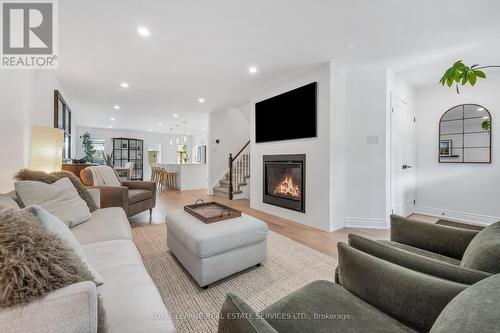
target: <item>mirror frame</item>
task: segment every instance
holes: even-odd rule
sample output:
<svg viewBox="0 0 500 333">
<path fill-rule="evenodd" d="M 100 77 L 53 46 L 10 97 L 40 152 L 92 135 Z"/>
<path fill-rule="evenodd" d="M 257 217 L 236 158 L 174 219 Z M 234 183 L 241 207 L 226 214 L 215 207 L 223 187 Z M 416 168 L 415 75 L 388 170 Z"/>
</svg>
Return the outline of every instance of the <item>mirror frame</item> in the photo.
<svg viewBox="0 0 500 333">
<path fill-rule="evenodd" d="M 490 111 L 485 107 L 481 105 L 474 103 L 462 103 L 464 104 L 459 104 L 450 108 L 441 115 L 438 125 L 439 126 L 438 141 L 438 162 L 445 164 L 492 164 L 492 116 Z M 441 143 L 441 125 L 443 117 L 450 111 L 458 107 L 463 107 L 467 105 L 477 106 L 479 108 L 483 108 L 488 114 L 490 119 L 489 140 L 489 160 L 484 162 L 478 161 L 474 161 L 468 162 L 464 160 L 464 149 L 463 147 L 464 145 L 462 141 L 462 161 L 453 161 L 447 162 L 441 161 L 441 155 L 440 151 Z M 475 119 L 473 118 L 466 118 L 463 114 L 462 119 Z M 464 130 L 462 130 L 462 136 L 464 136 Z"/>
</svg>

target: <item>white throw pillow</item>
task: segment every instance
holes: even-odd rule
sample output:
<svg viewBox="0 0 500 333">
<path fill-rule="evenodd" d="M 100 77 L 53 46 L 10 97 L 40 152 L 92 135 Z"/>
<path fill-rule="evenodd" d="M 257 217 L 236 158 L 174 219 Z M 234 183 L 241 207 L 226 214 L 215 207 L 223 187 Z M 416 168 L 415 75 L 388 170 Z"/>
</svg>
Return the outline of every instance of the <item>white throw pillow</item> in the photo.
<svg viewBox="0 0 500 333">
<path fill-rule="evenodd" d="M 71 227 L 91 219 L 91 214 L 86 203 L 79 195 L 76 189 L 68 178 L 63 178 L 51 184 L 35 181 L 19 181 L 15 183 L 15 189 L 20 199 L 25 207 L 32 205 L 38 205 L 57 217 L 68 226 Z"/>
<path fill-rule="evenodd" d="M 41 207 L 37 205 L 33 205 L 25 208 L 25 209 L 33 213 L 39 221 L 48 231 L 57 235 L 58 237 L 67 242 L 81 260 L 87 267 L 94 278 L 94 282 L 98 286 L 104 283 L 104 279 L 96 269 L 89 263 L 85 254 L 80 244 L 70 230 L 67 225 L 62 222 L 59 218 L 51 214 Z"/>
</svg>

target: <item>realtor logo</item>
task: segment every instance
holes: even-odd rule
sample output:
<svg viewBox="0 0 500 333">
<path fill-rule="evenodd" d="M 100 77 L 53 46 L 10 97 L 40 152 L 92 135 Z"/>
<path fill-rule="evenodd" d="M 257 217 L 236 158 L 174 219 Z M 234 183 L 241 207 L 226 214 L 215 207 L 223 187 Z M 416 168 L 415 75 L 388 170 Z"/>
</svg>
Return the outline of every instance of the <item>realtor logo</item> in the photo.
<svg viewBox="0 0 500 333">
<path fill-rule="evenodd" d="M 32 1 L 28 2 L 16 0 L 0 0 L 2 24 L 1 25 L 1 44 L 2 48 L 1 57 L 1 68 L 30 69 L 48 68 L 52 69 L 57 67 L 57 54 L 56 56 L 57 44 L 56 32 L 57 24 L 57 5 L 56 0 Z"/>
</svg>

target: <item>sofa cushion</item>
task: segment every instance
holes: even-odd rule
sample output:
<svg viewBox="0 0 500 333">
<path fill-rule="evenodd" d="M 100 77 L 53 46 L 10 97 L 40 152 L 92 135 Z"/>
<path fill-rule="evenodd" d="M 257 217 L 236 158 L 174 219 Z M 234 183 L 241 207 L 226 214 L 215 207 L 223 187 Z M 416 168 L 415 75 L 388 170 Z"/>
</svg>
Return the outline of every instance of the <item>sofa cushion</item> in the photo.
<svg viewBox="0 0 500 333">
<path fill-rule="evenodd" d="M 264 241 L 267 237 L 268 229 L 265 223 L 249 215 L 242 213 L 240 217 L 209 224 L 204 223 L 182 210 L 167 214 L 166 218 L 166 222 L 168 233 L 173 233 L 178 239 L 185 246 L 198 258 L 205 258 L 248 245 Z"/>
<path fill-rule="evenodd" d="M 31 212 L 37 217 L 39 221 L 46 229 L 48 231 L 55 234 L 60 238 L 65 241 L 72 248 L 75 253 L 86 266 L 94 278 L 95 285 L 100 285 L 104 283 L 103 279 L 99 272 L 89 263 L 85 254 L 80 244 L 70 230 L 60 219 L 53 215 L 48 212 L 41 207 L 36 205 L 32 205 L 24 209 Z"/>
<path fill-rule="evenodd" d="M 433 259 L 434 259 L 455 265 L 460 265 L 460 260 L 445 256 L 440 254 L 425 250 L 405 244 L 392 241 L 384 240 L 379 241 L 384 244 L 398 248 L 416 254 Z"/>
<path fill-rule="evenodd" d="M 500 273 L 500 221 L 487 227 L 478 233 L 473 239 L 467 248 L 461 262 L 461 266 L 482 271 L 493 273 L 493 274 Z"/>
<path fill-rule="evenodd" d="M 437 319 L 431 329 L 430 333 L 452 333 L 459 332 L 464 333 L 487 332 L 499 332 L 500 322 L 500 274 L 497 274 L 473 285 L 460 293 L 446 306 Z"/>
<path fill-rule="evenodd" d="M 84 250 L 90 263 L 99 270 L 106 282 L 98 288 L 98 293 L 102 296 L 107 318 L 108 332 L 119 332 L 123 333 L 130 332 L 175 332 L 170 316 L 155 285 L 142 264 L 140 254 L 131 240 L 111 240 L 108 241 L 84 245 Z"/>
<path fill-rule="evenodd" d="M 266 320 L 257 315 L 255 311 L 240 298 L 236 295 L 229 293 L 226 298 L 221 310 L 219 320 L 218 333 L 231 333 L 235 332 L 256 333 L 278 333 Z"/>
<path fill-rule="evenodd" d="M 285 332 L 289 333 L 300 332 L 364 332 L 368 331 L 374 333 L 381 332 L 416 332 L 407 327 L 348 292 L 340 286 L 328 281 L 315 281 L 285 297 L 262 311 L 261 316 L 279 332 Z M 282 318 L 276 314 L 298 314 L 294 319 Z M 304 319 L 301 314 L 309 315 L 309 318 Z"/>
<path fill-rule="evenodd" d="M 132 204 L 152 198 L 152 192 L 148 190 L 136 189 L 130 189 L 128 193 L 129 197 L 129 204 Z"/>
<path fill-rule="evenodd" d="M 70 227 L 85 222 L 91 218 L 91 214 L 87 205 L 84 200 L 80 197 L 75 187 L 68 178 L 62 178 L 51 184 L 35 181 L 19 181 L 15 183 L 15 188 L 18 195 L 24 206 L 37 205 L 42 207 L 52 214 L 58 217 L 63 222 Z"/>
<path fill-rule="evenodd" d="M 127 217 L 124 211 L 121 207 L 112 207 L 100 209 L 92 213 L 91 219 L 70 229 L 81 244 L 86 244 L 111 240 L 123 239 L 130 240 L 132 239 L 132 235 L 130 225 Z"/>
</svg>

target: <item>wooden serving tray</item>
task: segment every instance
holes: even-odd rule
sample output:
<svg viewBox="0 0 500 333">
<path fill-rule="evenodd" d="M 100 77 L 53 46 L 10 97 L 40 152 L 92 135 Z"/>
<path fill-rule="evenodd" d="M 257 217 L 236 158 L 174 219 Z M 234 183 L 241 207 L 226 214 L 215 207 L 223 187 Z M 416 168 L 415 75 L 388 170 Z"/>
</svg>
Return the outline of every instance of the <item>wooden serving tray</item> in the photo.
<svg viewBox="0 0 500 333">
<path fill-rule="evenodd" d="M 184 210 L 201 221 L 207 224 L 221 221 L 242 216 L 241 215 L 241 211 L 234 209 L 216 202 L 204 202 L 200 198 L 196 203 L 192 205 L 188 205 L 184 206 Z"/>
</svg>

